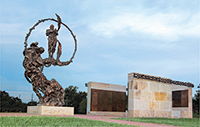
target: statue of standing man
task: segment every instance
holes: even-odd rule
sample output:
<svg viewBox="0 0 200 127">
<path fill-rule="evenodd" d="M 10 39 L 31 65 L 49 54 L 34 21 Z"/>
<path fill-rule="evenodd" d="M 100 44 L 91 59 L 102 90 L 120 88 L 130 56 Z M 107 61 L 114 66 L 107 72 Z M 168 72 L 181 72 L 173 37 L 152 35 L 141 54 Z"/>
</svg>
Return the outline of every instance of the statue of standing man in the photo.
<svg viewBox="0 0 200 127">
<path fill-rule="evenodd" d="M 50 25 L 50 29 L 47 29 L 46 32 L 46 36 L 48 36 L 48 48 L 49 58 L 52 59 L 53 58 L 53 54 L 54 54 L 56 49 L 56 45 L 58 41 L 57 39 L 58 31 L 55 27 L 54 29 L 54 25 Z"/>
</svg>

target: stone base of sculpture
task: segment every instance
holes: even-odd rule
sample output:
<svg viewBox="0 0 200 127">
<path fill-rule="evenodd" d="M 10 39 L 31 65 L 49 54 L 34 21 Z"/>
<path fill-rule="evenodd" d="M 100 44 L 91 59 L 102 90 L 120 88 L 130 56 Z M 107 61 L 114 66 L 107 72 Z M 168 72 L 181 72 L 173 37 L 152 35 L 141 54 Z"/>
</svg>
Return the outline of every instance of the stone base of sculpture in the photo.
<svg viewBox="0 0 200 127">
<path fill-rule="evenodd" d="M 28 114 L 41 115 L 74 115 L 74 107 L 65 107 L 49 106 L 27 106 L 27 112 Z"/>
</svg>

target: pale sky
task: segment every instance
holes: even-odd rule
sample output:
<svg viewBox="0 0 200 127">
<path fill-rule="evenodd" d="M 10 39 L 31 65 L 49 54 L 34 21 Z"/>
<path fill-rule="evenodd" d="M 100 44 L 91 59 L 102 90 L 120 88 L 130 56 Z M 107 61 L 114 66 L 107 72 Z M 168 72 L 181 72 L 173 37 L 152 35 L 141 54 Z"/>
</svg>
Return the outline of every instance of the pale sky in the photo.
<svg viewBox="0 0 200 127">
<path fill-rule="evenodd" d="M 199 83 L 199 51 L 200 23 L 199 0 L 116 0 L 61 0 L 57 1 L 53 0 L 44 1 L 38 0 L 31 1 L 23 0 L 19 1 L 13 0 L 0 0 L 0 7 L 1 11 L 0 20 L 0 35 L 1 59 L 0 64 L 1 68 L 0 81 L 0 89 L 6 91 L 13 96 L 19 96 L 25 102 L 30 101 L 32 92 L 34 95 L 34 100 L 38 100 L 32 89 L 32 85 L 25 80 L 24 73 L 24 69 L 22 63 L 24 57 L 22 53 L 24 49 L 24 43 L 25 37 L 29 30 L 38 20 L 48 18 L 56 18 L 55 13 L 59 14 L 63 23 L 67 24 L 76 36 L 78 41 L 78 49 L 72 64 L 63 67 L 53 66 L 44 69 L 44 73 L 48 80 L 54 78 L 65 88 L 71 85 L 78 86 L 80 91 L 86 91 L 85 83 L 91 81 L 100 82 L 123 85 L 127 85 L 128 73 L 135 72 L 163 77 L 178 81 L 189 82 L 194 83 L 193 94 Z M 48 43 L 45 33 L 47 28 L 52 24 L 58 25 L 54 22 L 49 21 L 42 23 L 32 32 L 28 42 L 29 46 L 33 42 L 39 41 L 39 46 L 44 47 L 46 51 L 42 56 L 44 58 L 48 57 L 47 50 Z M 62 26 L 58 37 L 63 47 L 63 54 L 61 57 L 62 62 L 68 60 L 72 54 L 74 49 L 74 43 L 67 29 Z"/>
</svg>

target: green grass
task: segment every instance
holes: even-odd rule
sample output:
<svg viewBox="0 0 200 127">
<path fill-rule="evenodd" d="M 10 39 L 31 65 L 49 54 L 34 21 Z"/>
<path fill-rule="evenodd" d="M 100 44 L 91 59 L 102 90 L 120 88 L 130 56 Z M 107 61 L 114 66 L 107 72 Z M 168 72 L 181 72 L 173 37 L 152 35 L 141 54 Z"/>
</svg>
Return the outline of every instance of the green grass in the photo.
<svg viewBox="0 0 200 127">
<path fill-rule="evenodd" d="M 146 118 L 142 117 L 144 118 L 111 118 L 114 119 L 123 120 L 130 121 L 139 122 L 148 123 L 163 124 L 176 126 L 187 127 L 200 127 L 200 119 L 196 118 L 191 119 L 183 118 L 176 119 L 170 118 Z"/>
<path fill-rule="evenodd" d="M 25 117 L 7 116 L 2 116 L 4 117 L 0 117 L 0 126 L 35 126 L 39 127 L 38 126 L 44 127 L 44 126 L 48 127 L 52 126 L 61 127 L 71 126 L 80 127 L 84 126 L 91 127 L 91 126 L 94 127 L 106 126 L 107 127 L 111 126 L 118 127 L 137 127 L 135 126 L 134 126 L 109 122 L 105 122 L 101 121 L 93 120 L 79 118 L 69 117 L 60 117 L 50 116 L 52 117 L 44 116 L 37 116 Z"/>
</svg>

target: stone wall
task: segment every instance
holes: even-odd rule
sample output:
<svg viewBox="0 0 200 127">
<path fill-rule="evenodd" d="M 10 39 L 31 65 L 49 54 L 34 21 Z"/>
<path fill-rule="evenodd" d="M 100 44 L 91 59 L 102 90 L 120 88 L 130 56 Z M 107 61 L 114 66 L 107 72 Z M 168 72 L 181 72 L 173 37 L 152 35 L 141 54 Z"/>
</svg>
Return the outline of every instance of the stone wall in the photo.
<svg viewBox="0 0 200 127">
<path fill-rule="evenodd" d="M 172 81 L 171 79 L 159 77 L 148 75 L 136 73 L 129 73 L 128 76 L 128 117 L 152 117 L 181 118 L 179 117 L 187 118 L 191 118 L 192 110 L 191 111 L 192 101 L 192 88 L 193 84 L 176 81 Z M 175 85 L 177 90 L 178 89 L 183 90 L 180 84 L 182 83 L 184 87 L 185 88 L 189 89 L 189 94 L 188 98 L 189 102 L 189 107 L 185 108 L 172 108 L 172 85 Z M 172 83 L 176 83 L 177 84 L 172 84 Z"/>
<path fill-rule="evenodd" d="M 91 82 L 87 83 L 88 90 L 87 92 L 88 96 L 87 101 L 87 115 L 101 115 L 114 116 L 118 116 L 125 117 L 123 116 L 134 117 L 154 117 L 177 118 L 192 118 L 192 87 L 195 86 L 191 83 L 187 82 L 173 81 L 172 79 L 154 76 L 144 74 L 134 73 L 129 73 L 128 76 L 128 113 L 126 113 L 123 105 L 125 97 L 126 91 L 126 87 L 121 85 L 116 85 L 112 84 L 95 82 Z M 185 107 L 172 107 L 172 103 L 175 102 L 174 96 L 177 92 L 173 92 L 173 102 L 172 99 L 172 91 L 181 91 L 181 104 Z M 177 100 L 176 104 L 179 103 Z M 178 92 L 179 97 L 180 92 Z M 178 106 L 180 105 L 175 105 Z"/>
<path fill-rule="evenodd" d="M 188 107 L 172 107 L 172 118 L 193 118 L 192 107 L 192 88 L 183 86 L 178 86 L 173 84 L 172 87 L 172 91 L 188 90 Z"/>
<path fill-rule="evenodd" d="M 118 116 L 125 116 L 125 102 L 126 90 L 126 86 L 112 84 L 95 82 L 90 82 L 88 83 L 87 84 L 88 89 L 87 94 L 88 94 L 87 105 L 87 115 L 101 115 Z"/>
</svg>

